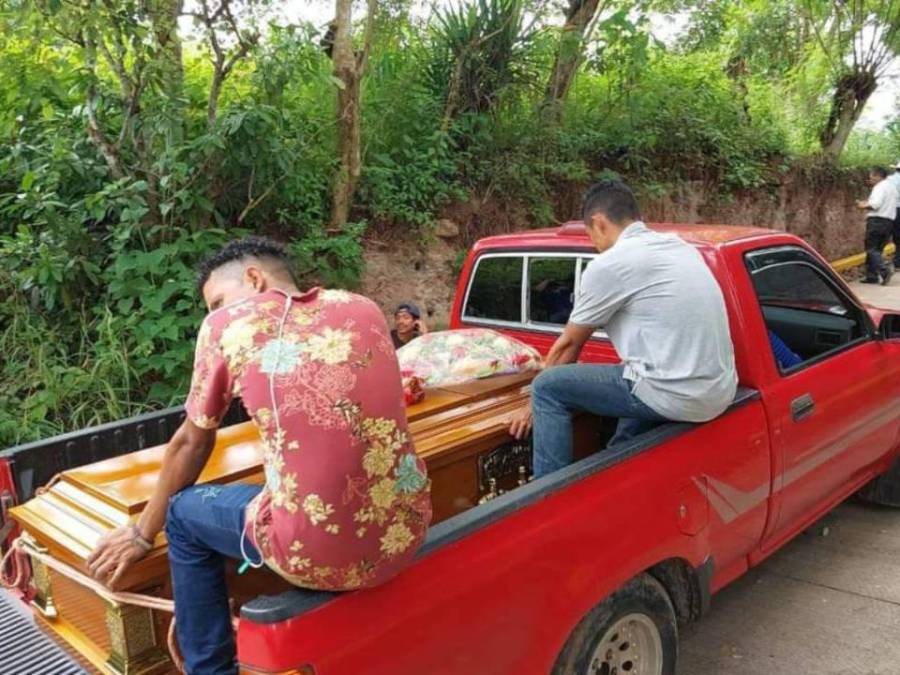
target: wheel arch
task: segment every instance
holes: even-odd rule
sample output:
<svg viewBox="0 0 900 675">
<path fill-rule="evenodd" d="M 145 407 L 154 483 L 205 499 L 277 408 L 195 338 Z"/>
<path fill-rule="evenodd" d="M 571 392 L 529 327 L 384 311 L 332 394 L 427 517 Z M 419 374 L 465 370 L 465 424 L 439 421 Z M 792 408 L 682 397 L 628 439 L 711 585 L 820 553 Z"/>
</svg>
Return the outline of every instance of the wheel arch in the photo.
<svg viewBox="0 0 900 675">
<path fill-rule="evenodd" d="M 666 591 L 675 609 L 676 615 L 681 624 L 697 620 L 708 611 L 711 599 L 710 585 L 713 572 L 713 558 L 708 558 L 698 567 L 693 566 L 684 558 L 670 558 L 657 563 L 644 571 L 658 581 Z"/>
</svg>

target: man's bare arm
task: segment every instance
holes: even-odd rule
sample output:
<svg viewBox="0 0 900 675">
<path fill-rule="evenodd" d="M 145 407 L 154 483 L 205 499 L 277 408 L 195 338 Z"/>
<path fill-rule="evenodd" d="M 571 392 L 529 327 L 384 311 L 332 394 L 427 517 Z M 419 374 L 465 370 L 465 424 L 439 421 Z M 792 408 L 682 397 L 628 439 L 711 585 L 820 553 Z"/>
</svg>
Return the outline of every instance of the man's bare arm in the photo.
<svg viewBox="0 0 900 675">
<path fill-rule="evenodd" d="M 137 523 L 137 530 L 144 539 L 152 541 L 164 525 L 168 503 L 172 495 L 196 481 L 207 461 L 215 443 L 216 431 L 203 429 L 186 419 L 173 436 L 167 446 L 161 468 L 160 475 L 152 496 Z M 109 585 L 113 586 L 131 564 L 143 557 L 144 551 L 136 540 L 134 528 L 127 526 L 112 531 L 103 537 L 86 561 L 92 575 L 100 580 L 109 578 Z"/>
<path fill-rule="evenodd" d="M 559 337 L 549 351 L 545 361 L 545 367 L 549 367 L 576 362 L 585 344 L 594 331 L 593 327 L 568 323 Z"/>
<path fill-rule="evenodd" d="M 545 360 L 545 368 L 577 362 L 584 345 L 594 332 L 593 327 L 568 323 L 549 351 Z M 530 433 L 532 426 L 532 413 L 530 401 L 522 408 L 511 415 L 510 422 L 510 434 L 518 440 L 522 439 Z"/>
<path fill-rule="evenodd" d="M 152 540 L 164 525 L 169 499 L 180 490 L 196 481 L 207 462 L 215 443 L 216 429 L 208 430 L 197 426 L 189 419 L 185 419 L 168 444 L 162 464 L 159 480 L 153 495 L 138 521 L 138 528 L 145 538 Z"/>
</svg>

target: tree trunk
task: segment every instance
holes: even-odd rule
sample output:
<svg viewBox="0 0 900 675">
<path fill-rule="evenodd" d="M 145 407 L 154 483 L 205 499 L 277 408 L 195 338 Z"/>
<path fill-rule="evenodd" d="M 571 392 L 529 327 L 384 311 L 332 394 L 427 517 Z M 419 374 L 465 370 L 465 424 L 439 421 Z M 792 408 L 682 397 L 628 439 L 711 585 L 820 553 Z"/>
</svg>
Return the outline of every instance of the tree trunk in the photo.
<svg viewBox="0 0 900 675">
<path fill-rule="evenodd" d="M 360 83 L 356 74 L 335 69 L 335 74 L 344 84 L 344 88 L 339 88 L 337 94 L 338 115 L 337 122 L 339 164 L 334 181 L 332 200 L 331 228 L 338 230 L 347 222 L 361 169 L 360 132 L 360 107 L 359 103 Z"/>
<path fill-rule="evenodd" d="M 217 117 L 218 105 L 222 87 L 226 75 L 223 70 L 224 66 L 221 58 L 214 63 L 214 71 L 210 87 L 207 110 L 207 127 L 210 131 L 214 128 Z"/>
<path fill-rule="evenodd" d="M 820 134 L 821 148 L 826 161 L 833 163 L 838 160 L 855 125 L 862 113 L 866 103 L 877 87 L 877 78 L 871 72 L 853 72 L 843 75 L 838 81 L 833 96 L 829 117 Z"/>
<path fill-rule="evenodd" d="M 183 10 L 183 0 L 145 0 L 145 7 L 151 21 L 153 34 L 159 50 L 157 66 L 159 70 L 159 80 L 166 98 L 166 110 L 169 121 L 169 141 L 176 144 L 183 140 L 184 128 L 184 74 L 181 39 L 178 32 L 178 22 Z"/>
<path fill-rule="evenodd" d="M 348 220 L 361 170 L 361 117 L 360 104 L 361 82 L 371 44 L 377 0 L 367 0 L 368 11 L 362 49 L 358 54 L 354 51 L 352 41 L 352 0 L 336 0 L 336 17 L 334 21 L 334 41 L 332 51 L 334 75 L 342 84 L 337 91 L 337 137 L 339 165 L 336 172 L 333 186 L 330 230 L 339 231 Z"/>
<path fill-rule="evenodd" d="M 97 113 L 100 99 L 97 89 L 97 46 L 92 36 L 86 34 L 84 42 L 84 53 L 86 69 L 89 74 L 89 82 L 86 92 L 87 133 L 89 138 L 100 153 L 106 163 L 111 175 L 114 179 L 119 179 L 125 176 L 125 171 L 118 147 L 109 140 L 99 120 Z"/>
<path fill-rule="evenodd" d="M 569 0 L 569 6 L 566 13 L 566 21 L 563 27 L 554 63 L 545 93 L 545 106 L 559 113 L 573 81 L 582 57 L 587 30 L 598 9 L 599 0 Z"/>
</svg>

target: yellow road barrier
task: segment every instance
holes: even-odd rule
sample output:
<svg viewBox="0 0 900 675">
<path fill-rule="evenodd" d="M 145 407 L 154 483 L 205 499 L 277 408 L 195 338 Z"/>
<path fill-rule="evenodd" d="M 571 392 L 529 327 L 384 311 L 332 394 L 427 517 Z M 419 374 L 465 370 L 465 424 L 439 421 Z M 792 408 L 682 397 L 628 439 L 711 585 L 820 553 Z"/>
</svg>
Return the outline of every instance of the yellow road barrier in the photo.
<svg viewBox="0 0 900 675">
<path fill-rule="evenodd" d="M 863 265 L 865 261 L 866 253 L 860 253 L 831 262 L 831 266 L 838 272 L 843 272 L 856 267 Z M 884 251 L 884 255 L 891 256 L 895 253 L 895 244 L 889 244 Z"/>
</svg>

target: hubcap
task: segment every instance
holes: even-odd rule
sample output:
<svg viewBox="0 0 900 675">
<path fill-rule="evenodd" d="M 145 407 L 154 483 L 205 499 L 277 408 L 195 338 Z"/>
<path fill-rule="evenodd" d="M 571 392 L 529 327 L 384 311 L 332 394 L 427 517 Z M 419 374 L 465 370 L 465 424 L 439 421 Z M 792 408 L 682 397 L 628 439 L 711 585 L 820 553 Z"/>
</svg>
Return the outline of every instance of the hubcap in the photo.
<svg viewBox="0 0 900 675">
<path fill-rule="evenodd" d="M 645 614 L 630 614 L 615 622 L 605 633 L 595 649 L 585 675 L 662 675 L 663 655 L 661 638 L 655 623 Z"/>
</svg>

